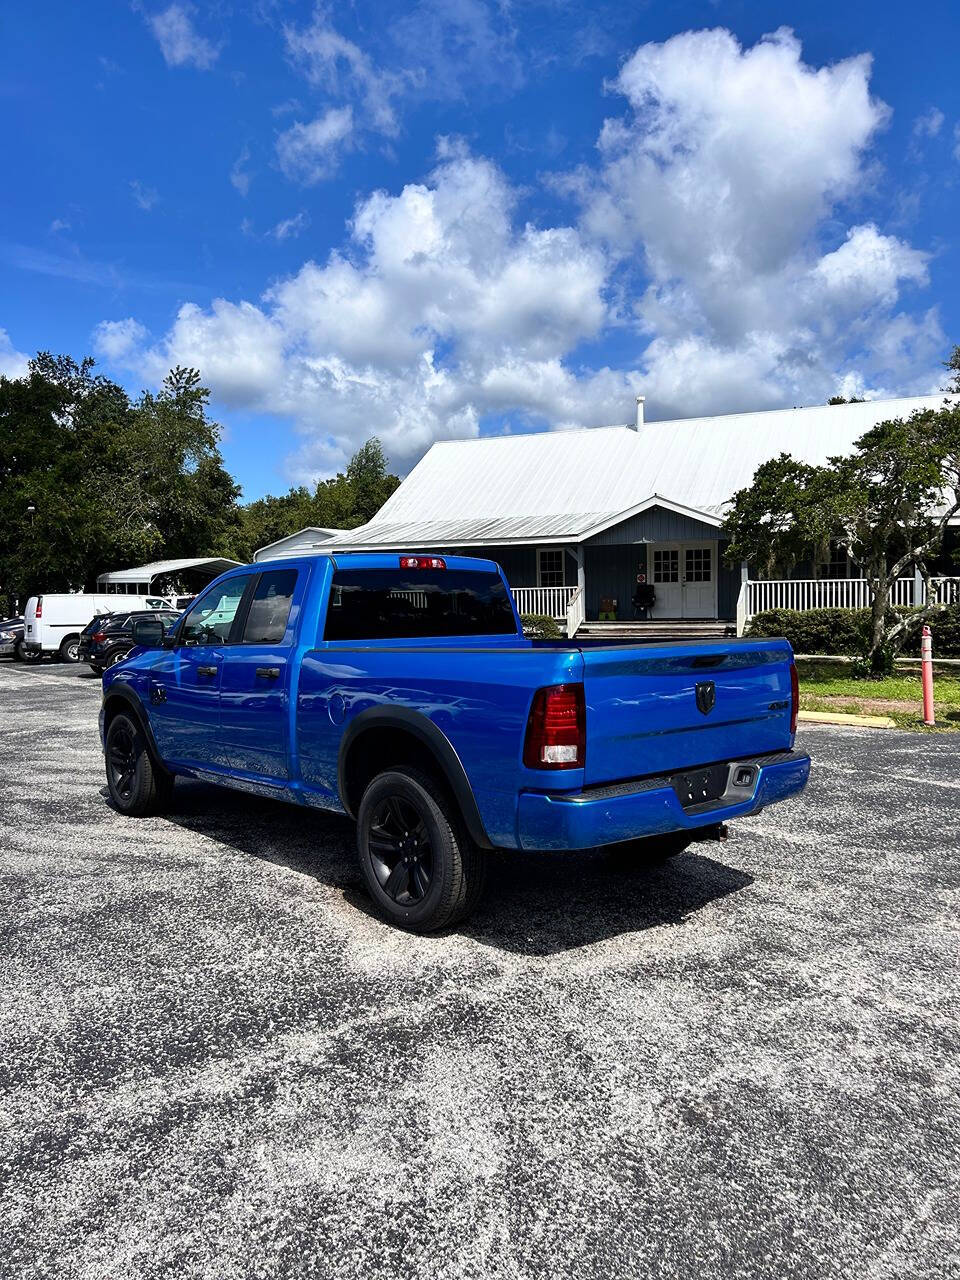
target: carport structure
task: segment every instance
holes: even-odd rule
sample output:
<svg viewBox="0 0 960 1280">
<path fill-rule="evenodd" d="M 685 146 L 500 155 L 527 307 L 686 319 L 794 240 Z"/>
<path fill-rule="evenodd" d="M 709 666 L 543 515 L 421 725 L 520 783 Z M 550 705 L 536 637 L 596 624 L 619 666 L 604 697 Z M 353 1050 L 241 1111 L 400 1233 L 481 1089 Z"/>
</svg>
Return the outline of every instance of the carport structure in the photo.
<svg viewBox="0 0 960 1280">
<path fill-rule="evenodd" d="M 205 557 L 166 560 L 148 563 L 140 566 L 103 573 L 97 577 L 97 592 L 109 594 L 130 594 L 139 595 L 162 594 L 195 594 L 220 574 L 237 566 L 239 562 L 223 557 Z"/>
</svg>

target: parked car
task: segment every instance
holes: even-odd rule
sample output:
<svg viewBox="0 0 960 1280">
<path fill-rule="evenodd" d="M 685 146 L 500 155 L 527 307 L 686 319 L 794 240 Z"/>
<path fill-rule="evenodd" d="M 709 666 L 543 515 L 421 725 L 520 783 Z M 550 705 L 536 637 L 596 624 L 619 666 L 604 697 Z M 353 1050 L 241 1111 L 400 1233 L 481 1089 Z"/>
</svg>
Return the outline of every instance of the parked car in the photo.
<svg viewBox="0 0 960 1280">
<path fill-rule="evenodd" d="M 420 931 L 442 928 L 467 915 L 480 894 L 488 849 L 576 850 L 627 842 L 639 859 L 671 857 L 699 837 L 722 834 L 722 824 L 801 791 L 809 777 L 810 757 L 794 749 L 799 687 L 787 641 L 756 639 L 616 644 L 526 639 L 503 572 L 490 560 L 417 555 L 355 554 L 300 558 L 233 569 L 207 588 L 168 636 L 157 618 L 138 619 L 132 630 L 141 652 L 105 673 L 100 723 L 110 798 L 122 813 L 147 816 L 170 805 L 176 775 L 192 776 L 311 807 L 344 812 L 356 819 L 360 868 L 376 908 L 390 923 Z"/>
<path fill-rule="evenodd" d="M 180 618 L 180 614 L 170 609 L 158 610 L 141 610 L 125 613 L 98 615 L 81 632 L 78 648 L 78 660 L 87 662 L 96 673 L 101 674 L 107 668 L 124 659 L 135 646 L 133 635 L 133 623 L 142 618 L 158 618 L 166 629 Z"/>
<path fill-rule="evenodd" d="M 62 660 L 70 663 L 79 661 L 79 645 L 81 632 L 95 615 L 130 611 L 134 602 L 138 609 L 170 609 L 168 601 L 161 597 L 106 594 L 64 593 L 34 596 L 28 600 L 25 615 L 25 651 L 35 656 L 56 655 Z"/>
<path fill-rule="evenodd" d="M 24 619 L 20 617 L 12 617 L 0 620 L 0 657 L 13 657 L 19 661 L 28 661 L 29 657 L 24 648 Z"/>
</svg>

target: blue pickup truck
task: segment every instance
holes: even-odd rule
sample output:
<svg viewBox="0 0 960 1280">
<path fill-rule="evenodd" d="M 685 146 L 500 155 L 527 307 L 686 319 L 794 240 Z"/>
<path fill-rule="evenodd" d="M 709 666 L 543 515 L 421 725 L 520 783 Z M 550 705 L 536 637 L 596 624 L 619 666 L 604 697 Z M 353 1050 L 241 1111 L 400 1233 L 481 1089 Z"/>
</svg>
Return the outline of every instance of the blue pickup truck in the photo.
<svg viewBox="0 0 960 1280">
<path fill-rule="evenodd" d="M 441 929 L 468 915 L 482 890 L 487 850 L 573 850 L 630 842 L 640 858 L 660 859 L 678 853 L 695 839 L 717 835 L 726 821 L 798 793 L 808 780 L 810 757 L 793 749 L 798 701 L 796 672 L 788 642 L 777 639 L 622 644 L 526 639 L 504 575 L 491 560 L 417 554 L 341 554 L 304 557 L 236 568 L 216 580 L 168 632 L 153 618 L 137 622 L 132 656 L 104 674 L 100 723 L 110 797 L 120 811 L 133 815 L 155 814 L 171 803 L 175 775 L 182 775 L 356 818 L 360 867 L 378 912 L 395 925 L 419 931 Z"/>
</svg>

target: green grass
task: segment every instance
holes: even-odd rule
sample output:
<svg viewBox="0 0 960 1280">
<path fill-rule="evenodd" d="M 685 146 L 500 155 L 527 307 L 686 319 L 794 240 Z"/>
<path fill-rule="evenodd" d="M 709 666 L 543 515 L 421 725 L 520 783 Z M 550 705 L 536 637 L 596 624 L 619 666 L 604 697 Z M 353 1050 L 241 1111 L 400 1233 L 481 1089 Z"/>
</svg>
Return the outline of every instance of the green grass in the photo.
<svg viewBox="0 0 960 1280">
<path fill-rule="evenodd" d="M 919 674 L 897 674 L 877 681 L 853 678 L 845 669 L 834 664 L 803 661 L 798 664 L 801 693 L 801 706 L 806 710 L 839 711 L 855 714 L 881 714 L 891 717 L 901 728 L 928 731 L 921 721 L 922 690 Z M 934 687 L 936 730 L 960 731 L 960 675 L 935 675 Z M 870 704 L 876 700 L 892 700 L 910 703 L 910 708 L 878 707 Z"/>
<path fill-rule="evenodd" d="M 921 696 L 921 682 L 919 674 L 897 674 L 880 680 L 856 679 L 832 664 L 818 664 L 814 662 L 800 662 L 798 666 L 802 690 L 808 690 L 818 696 L 846 696 L 872 699 L 919 700 Z M 935 702 L 960 707 L 960 675 L 936 675 L 934 686 Z"/>
</svg>

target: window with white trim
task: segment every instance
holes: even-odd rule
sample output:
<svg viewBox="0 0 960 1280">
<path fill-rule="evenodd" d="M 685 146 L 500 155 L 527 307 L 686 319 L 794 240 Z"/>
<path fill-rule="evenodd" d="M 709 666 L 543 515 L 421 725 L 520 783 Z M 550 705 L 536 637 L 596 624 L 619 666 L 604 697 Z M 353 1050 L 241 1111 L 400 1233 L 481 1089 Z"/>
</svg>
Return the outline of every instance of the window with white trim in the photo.
<svg viewBox="0 0 960 1280">
<path fill-rule="evenodd" d="M 819 566 L 821 578 L 834 579 L 845 579 L 851 576 L 856 576 L 854 564 L 845 546 L 832 544 L 830 548 L 829 559 Z"/>
<path fill-rule="evenodd" d="M 675 548 L 658 548 L 653 549 L 652 566 L 653 583 L 658 584 L 679 583 L 679 551 Z"/>
<path fill-rule="evenodd" d="M 563 557 L 564 553 L 562 549 L 553 549 L 539 548 L 537 564 L 538 586 L 543 587 L 562 587 L 564 583 L 564 572 Z"/>
<path fill-rule="evenodd" d="M 696 583 L 708 583 L 712 581 L 712 549 L 708 547 L 687 547 L 685 551 L 685 575 L 687 582 Z"/>
</svg>

